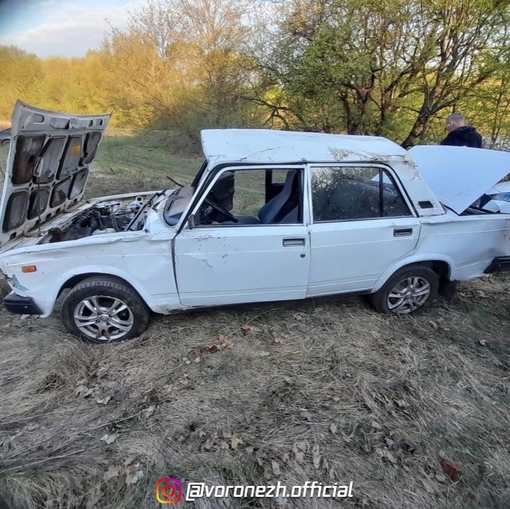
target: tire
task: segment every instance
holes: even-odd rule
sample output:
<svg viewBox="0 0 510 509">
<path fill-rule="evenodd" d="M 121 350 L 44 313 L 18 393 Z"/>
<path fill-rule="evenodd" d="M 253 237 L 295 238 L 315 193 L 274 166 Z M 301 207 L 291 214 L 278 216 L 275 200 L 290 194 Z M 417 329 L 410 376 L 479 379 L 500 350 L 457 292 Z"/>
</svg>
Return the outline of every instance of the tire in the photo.
<svg viewBox="0 0 510 509">
<path fill-rule="evenodd" d="M 2 140 L 2 146 L 4 146 L 5 147 L 10 145 L 10 140 L 6 139 L 4 140 Z"/>
<path fill-rule="evenodd" d="M 89 342 L 98 343 L 117 342 L 134 338 L 138 336 L 147 329 L 150 317 L 150 311 L 148 307 L 135 290 L 120 280 L 94 277 L 83 280 L 72 289 L 62 303 L 61 318 L 67 330 L 74 335 Z"/>
<path fill-rule="evenodd" d="M 380 290 L 369 296 L 372 304 L 376 310 L 383 313 L 408 314 L 422 310 L 434 300 L 438 293 L 439 281 L 438 275 L 431 269 L 423 265 L 415 265 L 400 269 L 386 282 Z"/>
</svg>

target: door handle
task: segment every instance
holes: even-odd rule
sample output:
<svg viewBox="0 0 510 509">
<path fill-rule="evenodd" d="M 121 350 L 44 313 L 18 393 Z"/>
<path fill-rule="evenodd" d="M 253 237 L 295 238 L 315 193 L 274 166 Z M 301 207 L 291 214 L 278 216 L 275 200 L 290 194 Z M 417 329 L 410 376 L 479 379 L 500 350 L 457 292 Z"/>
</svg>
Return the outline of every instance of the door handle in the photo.
<svg viewBox="0 0 510 509">
<path fill-rule="evenodd" d="M 411 236 L 413 232 L 413 228 L 395 228 L 393 232 L 393 236 L 396 237 L 398 237 Z"/>
<path fill-rule="evenodd" d="M 305 246 L 306 244 L 305 238 L 285 238 L 287 239 L 283 239 L 283 246 L 285 247 L 298 246 Z"/>
</svg>

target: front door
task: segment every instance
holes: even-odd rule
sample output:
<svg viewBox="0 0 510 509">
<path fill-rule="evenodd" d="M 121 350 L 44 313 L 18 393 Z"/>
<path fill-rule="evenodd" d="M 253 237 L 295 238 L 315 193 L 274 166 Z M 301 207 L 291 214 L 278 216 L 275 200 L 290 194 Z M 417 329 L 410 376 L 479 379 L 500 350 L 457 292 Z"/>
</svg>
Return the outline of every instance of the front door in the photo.
<svg viewBox="0 0 510 509">
<path fill-rule="evenodd" d="M 303 221 L 303 168 L 298 169 L 298 177 L 292 190 L 290 188 L 290 175 L 281 191 L 285 195 L 275 196 L 266 203 L 266 169 L 255 168 L 235 169 L 229 168 L 218 174 L 192 211 L 194 227 L 186 226 L 175 238 L 174 247 L 177 285 L 181 302 L 184 306 L 204 306 L 295 299 L 300 299 L 306 296 L 310 262 L 310 246 L 308 230 Z M 234 175 L 233 196 L 229 197 L 214 184 L 227 172 Z M 294 209 L 291 200 L 292 192 L 299 200 Z M 278 170 L 285 174 L 296 169 L 273 169 L 273 173 Z"/>
</svg>

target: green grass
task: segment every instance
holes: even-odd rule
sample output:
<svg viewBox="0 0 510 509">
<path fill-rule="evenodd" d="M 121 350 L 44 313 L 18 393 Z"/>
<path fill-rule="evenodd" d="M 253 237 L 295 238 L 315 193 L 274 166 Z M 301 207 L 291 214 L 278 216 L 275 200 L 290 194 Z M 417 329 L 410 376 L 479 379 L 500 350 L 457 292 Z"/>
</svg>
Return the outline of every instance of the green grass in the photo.
<svg viewBox="0 0 510 509">
<path fill-rule="evenodd" d="M 171 134 L 158 131 L 125 131 L 121 133 L 117 132 L 115 136 L 109 135 L 104 137 L 93 164 L 93 171 L 87 188 L 86 197 L 88 198 L 105 194 L 104 188 L 117 188 L 116 192 L 123 192 L 151 190 L 166 188 L 176 186 L 167 178 L 169 177 L 184 185 L 190 184 L 202 164 L 202 157 L 184 157 L 176 155 L 172 143 Z"/>
</svg>

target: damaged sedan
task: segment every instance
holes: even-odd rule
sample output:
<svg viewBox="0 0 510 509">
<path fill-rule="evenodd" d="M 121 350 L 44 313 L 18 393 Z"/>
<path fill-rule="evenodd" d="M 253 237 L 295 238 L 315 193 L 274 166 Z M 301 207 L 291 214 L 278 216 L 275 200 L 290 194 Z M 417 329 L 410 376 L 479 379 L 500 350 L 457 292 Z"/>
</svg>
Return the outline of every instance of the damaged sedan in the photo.
<svg viewBox="0 0 510 509">
<path fill-rule="evenodd" d="M 60 295 L 65 295 L 60 315 L 69 332 L 91 342 L 112 342 L 138 337 L 148 326 L 151 312 L 165 314 L 189 308 L 296 299 L 347 293 L 368 294 L 376 310 L 386 313 L 407 314 L 425 308 L 438 293 L 451 293 L 457 281 L 467 280 L 510 267 L 510 211 L 496 193 L 486 194 L 510 172 L 510 153 L 455 147 L 416 147 L 408 152 L 386 138 L 244 129 L 204 130 L 201 135 L 205 159 L 191 185 L 148 193 L 135 193 L 97 198 L 84 203 L 82 199 L 92 163 L 110 116 L 79 116 L 41 110 L 18 102 L 13 116 L 11 144 L 1 205 L 0 266 L 12 290 L 3 300 L 9 312 L 50 316 Z"/>
</svg>

